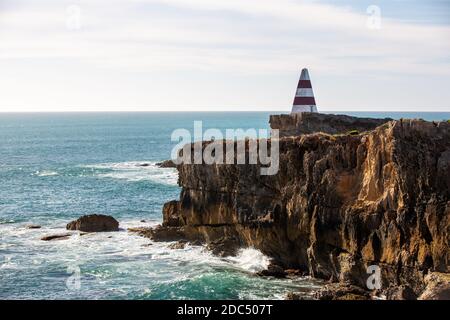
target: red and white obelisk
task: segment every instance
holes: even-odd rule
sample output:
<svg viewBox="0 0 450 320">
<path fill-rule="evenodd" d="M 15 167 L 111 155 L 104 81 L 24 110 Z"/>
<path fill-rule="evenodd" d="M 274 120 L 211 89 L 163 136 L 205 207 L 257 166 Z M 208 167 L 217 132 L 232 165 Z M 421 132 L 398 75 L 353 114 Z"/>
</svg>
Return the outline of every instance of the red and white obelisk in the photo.
<svg viewBox="0 0 450 320">
<path fill-rule="evenodd" d="M 305 68 L 302 70 L 296 93 L 294 100 L 292 109 L 291 113 L 308 112 L 318 112 L 317 109 L 308 70 Z"/>
</svg>

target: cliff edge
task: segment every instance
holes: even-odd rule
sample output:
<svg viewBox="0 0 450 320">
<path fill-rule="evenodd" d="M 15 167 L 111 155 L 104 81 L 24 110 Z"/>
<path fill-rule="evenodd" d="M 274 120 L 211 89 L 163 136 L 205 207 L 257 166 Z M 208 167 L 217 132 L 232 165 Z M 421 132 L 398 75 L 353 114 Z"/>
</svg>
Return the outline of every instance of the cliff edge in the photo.
<svg viewBox="0 0 450 320">
<path fill-rule="evenodd" d="M 380 119 L 381 124 L 357 134 L 343 134 L 338 132 L 351 130 L 356 122 L 351 121 L 350 127 L 340 127 L 336 134 L 316 133 L 286 136 L 279 139 L 280 162 L 278 174 L 270 176 L 260 176 L 259 171 L 260 165 L 183 164 L 178 166 L 179 184 L 182 188 L 180 199 L 166 203 L 163 209 L 163 225 L 147 234 L 155 240 L 185 240 L 206 242 L 220 254 L 230 254 L 236 246 L 251 246 L 259 249 L 283 267 L 300 269 L 313 276 L 366 288 L 368 266 L 375 265 L 380 268 L 382 285 L 385 293 L 394 288 L 406 285 L 414 297 L 420 296 L 426 288 L 429 275 L 449 274 L 450 184 L 450 122 L 428 122 L 421 120 L 392 120 Z M 315 131 L 324 131 L 323 126 Z M 309 123 L 308 130 L 314 131 Z"/>
</svg>

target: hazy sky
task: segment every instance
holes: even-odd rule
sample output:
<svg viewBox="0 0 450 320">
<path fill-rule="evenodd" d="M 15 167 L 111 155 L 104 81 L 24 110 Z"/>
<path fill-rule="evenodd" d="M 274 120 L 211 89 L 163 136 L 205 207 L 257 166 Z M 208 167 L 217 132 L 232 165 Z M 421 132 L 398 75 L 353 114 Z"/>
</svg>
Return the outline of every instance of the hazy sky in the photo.
<svg viewBox="0 0 450 320">
<path fill-rule="evenodd" d="M 387 1 L 212 0 L 0 0 L 0 111 L 29 111 L 174 110 L 267 110 L 290 111 L 301 67 L 309 68 L 319 110 L 450 111 L 450 1 Z"/>
</svg>

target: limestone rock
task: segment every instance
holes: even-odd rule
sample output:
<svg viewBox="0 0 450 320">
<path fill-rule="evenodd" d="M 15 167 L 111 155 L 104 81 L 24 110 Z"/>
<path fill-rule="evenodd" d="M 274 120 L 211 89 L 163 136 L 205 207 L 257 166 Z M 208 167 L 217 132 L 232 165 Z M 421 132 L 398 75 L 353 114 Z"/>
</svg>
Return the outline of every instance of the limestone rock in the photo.
<svg viewBox="0 0 450 320">
<path fill-rule="evenodd" d="M 293 136 L 297 136 L 302 134 L 306 134 L 320 132 L 330 134 L 348 134 L 352 135 L 371 130 L 391 120 L 391 118 L 381 119 L 354 117 L 346 115 L 338 115 L 306 112 L 308 113 L 283 114 L 270 116 L 270 125 L 272 129 L 278 129 L 279 131 L 280 137 Z"/>
</svg>

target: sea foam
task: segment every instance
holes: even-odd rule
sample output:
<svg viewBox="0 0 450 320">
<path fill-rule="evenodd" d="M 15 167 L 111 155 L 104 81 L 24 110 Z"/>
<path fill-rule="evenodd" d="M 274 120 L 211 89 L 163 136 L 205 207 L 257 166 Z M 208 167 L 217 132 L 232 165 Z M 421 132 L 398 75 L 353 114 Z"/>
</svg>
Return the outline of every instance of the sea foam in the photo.
<svg viewBox="0 0 450 320">
<path fill-rule="evenodd" d="M 84 166 L 82 167 L 102 170 L 96 174 L 100 177 L 105 178 L 120 179 L 132 182 L 145 181 L 150 181 L 161 184 L 173 185 L 177 185 L 178 174 L 175 168 L 160 168 L 155 162 L 139 161 L 129 161 L 131 162 L 109 163 L 104 163 Z"/>
</svg>

